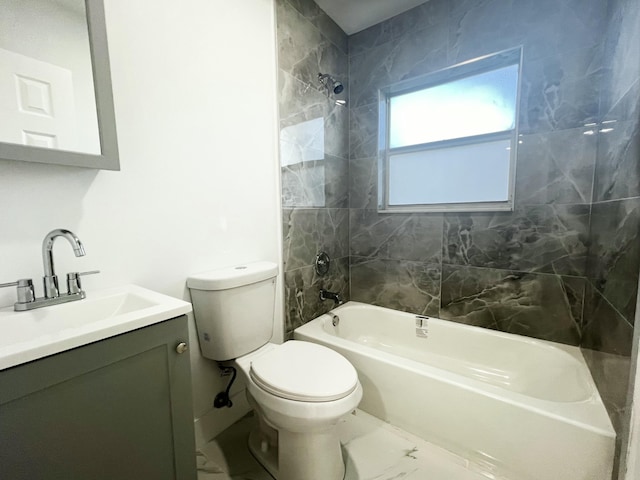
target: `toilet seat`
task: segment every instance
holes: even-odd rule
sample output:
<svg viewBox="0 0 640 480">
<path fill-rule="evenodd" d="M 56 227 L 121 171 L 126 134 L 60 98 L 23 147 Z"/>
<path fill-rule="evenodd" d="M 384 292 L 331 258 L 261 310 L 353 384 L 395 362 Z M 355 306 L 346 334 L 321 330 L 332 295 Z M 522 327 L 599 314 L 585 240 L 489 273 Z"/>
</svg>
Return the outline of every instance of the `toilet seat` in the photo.
<svg viewBox="0 0 640 480">
<path fill-rule="evenodd" d="M 358 385 L 357 372 L 348 360 L 338 353 L 326 347 L 308 342 L 290 340 L 263 354 L 251 362 L 250 373 L 251 378 L 257 386 L 273 395 L 290 400 L 309 402 L 328 402 L 343 398 L 354 392 Z"/>
</svg>

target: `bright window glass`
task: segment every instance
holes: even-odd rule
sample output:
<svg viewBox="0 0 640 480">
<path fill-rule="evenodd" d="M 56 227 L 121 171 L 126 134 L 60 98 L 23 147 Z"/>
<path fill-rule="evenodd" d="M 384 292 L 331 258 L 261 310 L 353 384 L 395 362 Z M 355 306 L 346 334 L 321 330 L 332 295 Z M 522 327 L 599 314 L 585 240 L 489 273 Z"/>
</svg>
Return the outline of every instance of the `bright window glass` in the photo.
<svg viewBox="0 0 640 480">
<path fill-rule="evenodd" d="M 380 209 L 389 211 L 406 209 L 424 211 L 507 210 L 512 208 L 517 128 L 517 109 L 521 50 L 514 49 L 437 72 L 419 80 L 413 80 L 392 86 L 382 92 L 386 99 L 381 105 L 381 117 L 386 135 L 381 141 L 382 151 L 380 186 Z"/>
<path fill-rule="evenodd" d="M 510 140 L 506 139 L 470 145 L 457 146 L 392 155 L 389 159 L 389 204 L 394 206 L 407 205 L 483 202 L 504 202 L 508 200 L 509 188 Z"/>
<path fill-rule="evenodd" d="M 515 118 L 517 90 L 518 65 L 511 65 L 506 67 L 409 93 L 391 97 L 389 113 L 390 125 L 390 148 L 406 146 L 510 130 L 515 127 Z"/>
</svg>

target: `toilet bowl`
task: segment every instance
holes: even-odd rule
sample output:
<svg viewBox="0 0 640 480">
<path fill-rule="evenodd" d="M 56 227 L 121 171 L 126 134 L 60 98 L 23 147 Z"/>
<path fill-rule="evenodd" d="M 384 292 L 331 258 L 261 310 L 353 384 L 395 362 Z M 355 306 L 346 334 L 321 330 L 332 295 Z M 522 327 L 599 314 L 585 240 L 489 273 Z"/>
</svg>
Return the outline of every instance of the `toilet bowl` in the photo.
<svg viewBox="0 0 640 480">
<path fill-rule="evenodd" d="M 337 422 L 356 408 L 362 397 L 362 389 L 355 369 L 345 357 L 327 347 L 307 342 L 292 340 L 279 345 L 269 342 L 272 335 L 277 265 L 269 262 L 257 262 L 203 273 L 189 277 L 187 284 L 190 289 L 202 355 L 217 361 L 233 361 L 246 382 L 248 400 L 257 413 L 258 427 L 250 436 L 249 447 L 260 463 L 278 480 L 343 480 L 345 468 L 336 427 Z"/>
<path fill-rule="evenodd" d="M 262 421 L 258 428 L 252 435 L 250 449 L 259 462 L 278 480 L 342 480 L 345 470 L 340 443 L 335 426 L 339 420 L 354 410 L 362 399 L 362 389 L 353 366 L 342 356 L 333 350 L 312 343 L 292 340 L 280 345 L 268 344 L 255 351 L 234 361 L 245 379 L 249 401 L 256 409 Z"/>
</svg>

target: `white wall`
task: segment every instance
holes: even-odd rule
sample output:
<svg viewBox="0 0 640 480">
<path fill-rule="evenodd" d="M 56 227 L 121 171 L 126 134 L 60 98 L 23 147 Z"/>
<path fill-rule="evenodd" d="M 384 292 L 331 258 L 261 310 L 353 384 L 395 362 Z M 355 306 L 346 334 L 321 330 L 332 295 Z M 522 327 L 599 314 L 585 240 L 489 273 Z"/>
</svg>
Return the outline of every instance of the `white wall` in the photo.
<svg viewBox="0 0 640 480">
<path fill-rule="evenodd" d="M 74 231 L 85 244 L 87 256 L 76 259 L 65 241 L 59 238 L 54 248 L 57 273 L 62 277 L 66 271 L 100 269 L 102 273 L 82 280 L 87 291 L 131 282 L 178 298 L 189 299 L 184 279 L 192 273 L 248 261 L 265 260 L 281 262 L 277 151 L 275 31 L 273 0 L 148 0 L 144 1 L 110 0 L 105 3 L 121 164 L 121 172 L 94 171 L 67 167 L 0 161 L 0 283 L 26 277 L 34 278 L 41 297 L 41 241 L 49 230 L 60 227 Z M 214 363 L 199 357 L 195 335 L 191 335 L 195 414 L 209 431 L 199 434 L 212 436 L 246 411 L 246 406 L 210 413 L 213 396 L 225 386 Z M 14 288 L 0 290 L 0 306 L 14 302 Z M 279 282 L 276 331 L 282 331 L 281 281 Z"/>
</svg>

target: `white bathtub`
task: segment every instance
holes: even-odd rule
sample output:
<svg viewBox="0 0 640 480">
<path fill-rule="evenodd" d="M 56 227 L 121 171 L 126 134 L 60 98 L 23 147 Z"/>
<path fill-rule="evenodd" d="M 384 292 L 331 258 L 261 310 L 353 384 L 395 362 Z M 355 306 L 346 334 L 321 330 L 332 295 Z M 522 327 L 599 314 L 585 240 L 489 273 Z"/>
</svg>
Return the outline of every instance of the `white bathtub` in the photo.
<svg viewBox="0 0 640 480">
<path fill-rule="evenodd" d="M 464 457 L 481 466 L 488 478 L 511 478 L 518 480 L 610 480 L 613 460 L 615 433 L 579 348 L 430 318 L 417 330 L 415 315 L 355 302 L 349 302 L 295 330 L 294 338 L 323 344 L 343 354 L 357 369 L 365 393 L 359 408 L 370 414 Z M 332 325 L 333 313 L 340 319 L 336 327 Z"/>
</svg>

